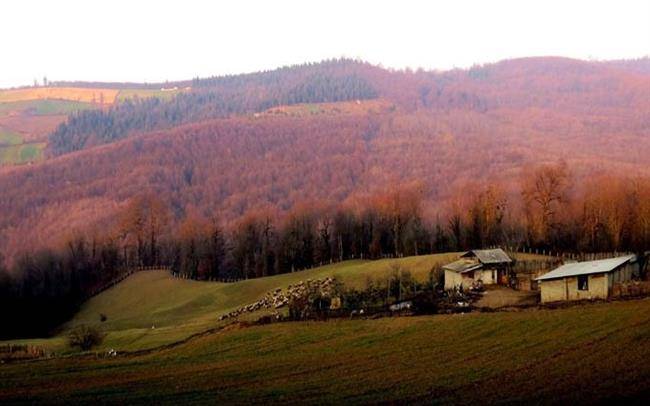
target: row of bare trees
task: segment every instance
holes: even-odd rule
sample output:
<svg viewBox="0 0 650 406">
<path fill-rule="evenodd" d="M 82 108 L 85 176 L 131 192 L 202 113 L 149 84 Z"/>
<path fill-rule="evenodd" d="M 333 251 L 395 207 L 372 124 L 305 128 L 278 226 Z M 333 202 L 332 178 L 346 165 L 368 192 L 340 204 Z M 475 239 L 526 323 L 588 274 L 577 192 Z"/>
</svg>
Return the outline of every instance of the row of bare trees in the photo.
<svg viewBox="0 0 650 406">
<path fill-rule="evenodd" d="M 526 169 L 513 190 L 502 184 L 472 184 L 462 189 L 462 199 L 452 200 L 450 207 L 441 208 L 435 219 L 425 217 L 423 203 L 423 189 L 420 183 L 402 185 L 382 192 L 351 199 L 341 204 L 304 203 L 283 214 L 271 208 L 252 210 L 234 224 L 224 225 L 216 218 L 194 210 L 175 226 L 164 205 L 151 196 L 135 199 L 126 210 L 119 230 L 126 263 L 133 265 L 171 264 L 175 272 L 197 279 L 254 278 L 305 269 L 331 262 L 354 258 L 370 259 L 406 256 L 498 245 L 533 247 L 566 252 L 643 251 L 650 247 L 650 180 L 642 178 L 627 178 L 611 176 L 594 177 L 577 185 L 566 163 L 560 162 Z"/>
<path fill-rule="evenodd" d="M 19 311 L 4 313 L 2 322 L 17 334 L 41 333 L 66 319 L 89 293 L 119 277 L 133 267 L 169 265 L 175 274 L 202 280 L 238 280 L 298 271 L 332 262 L 350 259 L 370 259 L 416 255 L 498 245 L 534 247 L 563 252 L 630 251 L 642 252 L 650 248 L 650 180 L 644 178 L 594 177 L 578 185 L 565 162 L 526 169 L 514 190 L 502 184 L 471 184 L 462 189 L 460 198 L 433 218 L 426 217 L 421 183 L 407 184 L 333 205 L 321 203 L 303 203 L 285 213 L 269 208 L 252 210 L 233 224 L 223 224 L 218 217 L 197 209 L 188 209 L 180 219 L 163 199 L 149 192 L 129 201 L 113 225 L 69 237 L 57 246 L 23 254 L 14 259 L 11 271 L 0 268 L 0 305 Z"/>
<path fill-rule="evenodd" d="M 466 200 L 456 199 L 450 211 L 447 230 L 451 239 L 456 242 L 452 247 L 459 248 L 506 244 L 510 246 L 522 245 L 569 252 L 642 251 L 650 248 L 650 179 L 638 177 L 624 177 L 609 175 L 593 176 L 580 182 L 576 181 L 566 163 L 562 162 L 525 169 L 514 190 L 508 191 L 503 184 L 475 185 Z"/>
</svg>

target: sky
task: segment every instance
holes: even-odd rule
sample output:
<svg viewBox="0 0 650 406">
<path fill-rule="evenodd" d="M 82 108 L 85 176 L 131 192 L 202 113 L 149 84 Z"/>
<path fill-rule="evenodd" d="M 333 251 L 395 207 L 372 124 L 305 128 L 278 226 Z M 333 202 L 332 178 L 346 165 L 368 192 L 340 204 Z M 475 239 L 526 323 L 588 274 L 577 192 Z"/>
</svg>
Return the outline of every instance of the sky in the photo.
<svg viewBox="0 0 650 406">
<path fill-rule="evenodd" d="M 271 69 L 285 65 L 345 56 L 361 59 L 390 68 L 419 68 L 443 70 L 519 57 L 552 55 L 588 59 L 628 59 L 650 55 L 650 1 L 510 0 L 473 1 L 467 0 L 440 1 L 266 0 L 196 1 L 92 0 L 72 1 L 0 0 L 0 87 L 31 85 L 35 79 L 64 80 L 156 82 Z"/>
</svg>

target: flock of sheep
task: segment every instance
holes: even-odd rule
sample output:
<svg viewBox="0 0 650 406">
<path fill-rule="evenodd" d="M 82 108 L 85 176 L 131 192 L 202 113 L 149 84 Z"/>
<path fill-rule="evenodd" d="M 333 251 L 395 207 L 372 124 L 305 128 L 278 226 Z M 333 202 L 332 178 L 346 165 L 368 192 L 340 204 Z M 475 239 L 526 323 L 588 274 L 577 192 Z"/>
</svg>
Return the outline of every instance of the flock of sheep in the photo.
<svg viewBox="0 0 650 406">
<path fill-rule="evenodd" d="M 238 308 L 226 314 L 221 315 L 218 319 L 219 321 L 223 320 L 236 318 L 245 313 L 252 313 L 261 309 L 269 309 L 279 316 L 278 309 L 287 306 L 292 302 L 297 301 L 307 301 L 311 295 L 317 294 L 323 297 L 334 297 L 335 278 L 327 277 L 323 279 L 309 279 L 287 287 L 286 292 L 279 288 L 267 293 L 263 298 L 253 303 Z"/>
</svg>

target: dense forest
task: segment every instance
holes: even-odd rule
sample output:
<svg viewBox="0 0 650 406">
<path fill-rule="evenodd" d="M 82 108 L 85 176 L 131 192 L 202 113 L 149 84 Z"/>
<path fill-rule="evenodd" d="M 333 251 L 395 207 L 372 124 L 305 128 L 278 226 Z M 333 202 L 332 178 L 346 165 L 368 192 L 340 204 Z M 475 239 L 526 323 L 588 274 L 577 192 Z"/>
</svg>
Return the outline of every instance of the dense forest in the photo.
<svg viewBox="0 0 650 406">
<path fill-rule="evenodd" d="M 324 203 L 341 202 L 401 183 L 421 182 L 426 218 L 432 218 L 451 209 L 457 196 L 482 184 L 500 181 L 509 194 L 516 193 L 516 184 L 521 168 L 533 164 L 566 160 L 574 172 L 576 188 L 585 188 L 588 179 L 598 175 L 634 173 L 650 176 L 646 153 L 650 146 L 643 120 L 631 118 L 625 122 L 626 129 L 614 132 L 598 118 L 588 122 L 580 117 L 559 117 L 551 123 L 544 112 L 503 112 L 488 115 L 464 111 L 406 113 L 388 108 L 382 113 L 279 115 L 222 119 L 174 128 L 63 156 L 31 167 L 13 168 L 0 175 L 0 210 L 0 249 L 10 260 L 22 249 L 51 245 L 70 232 L 91 226 L 100 227 L 111 219 L 128 200 L 144 190 L 157 194 L 170 204 L 174 221 L 180 221 L 190 209 L 207 215 L 218 211 L 223 221 L 229 224 L 252 210 L 271 207 L 285 213 L 301 201 L 310 200 Z M 359 107 L 383 111 L 374 101 L 364 101 Z"/>
<path fill-rule="evenodd" d="M 172 208 L 157 195 L 149 193 L 137 195 L 123 208 L 110 227 L 69 236 L 56 247 L 20 253 L 11 273 L 0 269 L 0 297 L 6 309 L 22 309 L 20 313 L 3 312 L 2 319 L 5 337 L 46 333 L 70 316 L 88 295 L 135 267 L 168 265 L 175 275 L 198 280 L 238 280 L 298 271 L 333 262 L 356 258 L 374 259 L 463 250 L 496 245 L 545 248 L 557 252 L 635 251 L 641 253 L 650 245 L 650 179 L 607 177 L 592 180 L 580 193 L 575 190 L 570 169 L 564 162 L 536 167 L 524 172 L 519 180 L 519 195 L 510 198 L 499 183 L 484 185 L 463 196 L 446 216 L 433 219 L 424 217 L 422 194 L 418 184 L 403 185 L 354 201 L 333 205 L 303 202 L 284 214 L 272 209 L 251 211 L 230 226 L 225 226 L 216 212 L 209 216 L 189 210 L 179 223 L 173 221 Z"/>
<path fill-rule="evenodd" d="M 281 105 L 359 100 L 383 97 L 394 103 L 404 112 L 425 111 L 436 114 L 458 111 L 486 114 L 505 114 L 527 110 L 526 114 L 545 115 L 543 125 L 553 125 L 554 119 L 567 120 L 570 113 L 589 125 L 596 120 L 615 129 L 625 128 L 627 117 L 632 116 L 636 122 L 648 112 L 646 96 L 650 89 L 646 60 L 600 63 L 579 61 L 562 58 L 525 58 L 446 72 L 410 71 L 390 71 L 355 60 L 337 59 L 314 64 L 295 65 L 266 72 L 198 79 L 164 85 L 187 86 L 191 91 L 178 94 L 170 100 L 151 99 L 123 101 L 105 110 L 86 110 L 73 115 L 50 135 L 49 152 L 55 156 L 110 142 L 149 131 L 169 128 L 182 124 L 257 112 Z"/>
<path fill-rule="evenodd" d="M 169 100 L 155 98 L 127 100 L 106 110 L 86 110 L 75 113 L 49 136 L 49 149 L 54 156 L 118 140 L 131 134 L 176 126 L 185 123 L 217 118 L 223 118 L 238 114 L 259 112 L 275 106 L 305 103 L 316 103 L 371 99 L 377 97 L 377 91 L 363 78 L 353 73 L 347 73 L 348 67 L 354 67 L 358 63 L 348 60 L 336 60 L 316 65 L 302 65 L 254 75 L 240 75 L 206 79 L 197 79 L 192 82 L 194 91 L 181 93 Z"/>
<path fill-rule="evenodd" d="M 357 61 L 337 60 L 258 73 L 187 81 L 192 90 L 169 100 L 145 99 L 119 103 L 109 109 L 76 114 L 51 135 L 50 150 L 57 156 L 38 164 L 0 169 L 0 269 L 0 296 L 6 309 L 20 304 L 40 328 L 50 329 L 69 314 L 87 295 L 133 266 L 167 264 L 178 274 L 197 279 L 242 279 L 295 271 L 331 261 L 420 254 L 502 244 L 570 251 L 647 250 L 649 245 L 650 109 L 650 79 L 646 60 L 604 63 L 552 58 L 529 58 L 446 72 L 391 71 Z M 5 313 L 6 324 L 27 335 L 38 332 Z"/>
</svg>

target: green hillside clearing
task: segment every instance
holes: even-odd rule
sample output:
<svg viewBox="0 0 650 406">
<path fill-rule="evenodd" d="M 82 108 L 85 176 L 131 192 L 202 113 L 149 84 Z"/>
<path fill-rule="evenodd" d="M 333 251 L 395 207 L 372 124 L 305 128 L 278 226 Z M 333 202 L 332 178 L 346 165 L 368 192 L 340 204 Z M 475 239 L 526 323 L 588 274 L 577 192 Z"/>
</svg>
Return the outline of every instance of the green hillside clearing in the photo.
<svg viewBox="0 0 650 406">
<path fill-rule="evenodd" d="M 173 278 L 167 271 L 145 271 L 135 274 L 116 286 L 91 299 L 83 305 L 79 313 L 65 326 L 60 334 L 54 338 L 34 340 L 22 340 L 17 342 L 41 345 L 51 351 L 66 352 L 66 336 L 69 329 L 80 324 L 100 325 L 107 335 L 101 349 L 139 350 L 172 343 L 192 335 L 218 326 L 217 317 L 240 306 L 254 302 L 270 291 L 279 287 L 283 288 L 303 280 L 334 276 L 349 286 L 363 286 L 368 278 L 386 278 L 390 273 L 392 263 L 399 263 L 404 270 L 408 270 L 418 279 L 424 281 L 433 265 L 446 263 L 456 258 L 458 254 L 439 254 L 434 255 L 372 261 L 347 261 L 304 271 L 231 283 L 203 282 Z M 107 316 L 107 322 L 100 323 L 100 313 Z"/>
<path fill-rule="evenodd" d="M 124 89 L 120 90 L 117 96 L 117 101 L 120 102 L 125 101 L 131 99 L 138 98 L 142 99 L 155 97 L 163 100 L 167 100 L 180 93 L 187 90 L 176 88 L 178 89 L 170 89 L 166 90 L 158 89 Z"/>
<path fill-rule="evenodd" d="M 7 146 L 0 146 L 0 165 L 5 164 L 18 164 L 37 161 L 42 159 L 44 150 L 46 146 L 46 143 L 26 143 L 28 144 L 23 144 Z"/>
<path fill-rule="evenodd" d="M 0 147 L 7 146 L 22 144 L 23 140 L 22 136 L 18 133 L 0 127 Z"/>
<path fill-rule="evenodd" d="M 218 316 L 259 299 L 269 291 L 305 280 L 334 276 L 348 286 L 363 287 L 368 279 L 385 279 L 390 275 L 393 264 L 399 264 L 402 270 L 411 272 L 415 279 L 422 281 L 427 279 L 430 271 L 434 266 L 447 263 L 457 258 L 456 252 L 432 255 L 370 261 L 364 260 L 354 260 L 320 267 L 304 271 L 231 283 L 203 282 L 173 278 L 167 271 L 145 271 L 134 274 L 121 283 L 91 299 L 83 305 L 79 313 L 53 338 L 21 340 L 14 343 L 41 345 L 51 352 L 64 353 L 69 351 L 66 344 L 67 331 L 81 324 L 99 325 L 108 334 L 100 350 L 111 348 L 122 350 L 138 350 L 151 348 L 176 342 L 194 334 L 220 326 Z M 518 254 L 519 259 L 528 259 L 536 256 Z M 100 324 L 101 313 L 108 319 Z"/>
<path fill-rule="evenodd" d="M 69 114 L 73 112 L 82 110 L 93 109 L 99 107 L 95 104 L 86 102 L 63 100 L 43 99 L 45 100 L 33 100 L 10 102 L 4 102 L 0 103 L 0 115 L 6 115 L 10 113 L 16 113 L 36 115 L 56 115 Z"/>
</svg>

